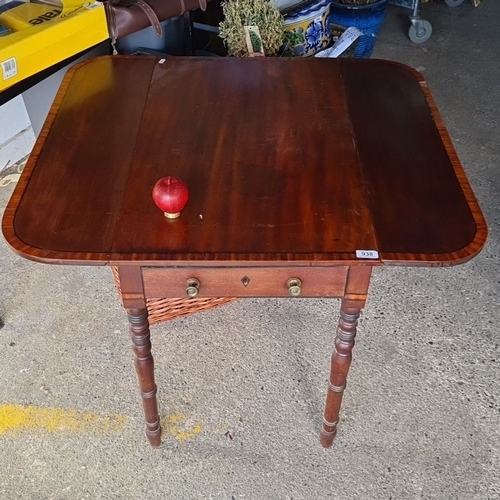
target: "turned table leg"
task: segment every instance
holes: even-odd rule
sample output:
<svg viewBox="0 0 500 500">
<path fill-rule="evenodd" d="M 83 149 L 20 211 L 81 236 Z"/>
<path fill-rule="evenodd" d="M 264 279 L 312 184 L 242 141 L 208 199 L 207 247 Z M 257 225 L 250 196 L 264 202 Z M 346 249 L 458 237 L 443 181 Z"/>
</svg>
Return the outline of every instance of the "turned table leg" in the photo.
<svg viewBox="0 0 500 500">
<path fill-rule="evenodd" d="M 152 446 L 157 448 L 161 443 L 161 429 L 156 396 L 157 391 L 154 376 L 154 361 L 151 352 L 151 347 L 149 326 L 147 309 L 129 309 L 127 310 L 131 336 L 135 360 L 134 361 L 140 387 L 144 410 L 146 423 L 146 434 Z"/>
<path fill-rule="evenodd" d="M 355 301 L 343 299 L 341 309 L 334 349 L 331 359 L 331 370 L 327 393 L 323 422 L 320 437 L 322 446 L 326 448 L 331 446 L 336 435 L 340 409 L 344 390 L 345 390 L 348 371 L 351 363 L 358 318 L 362 304 L 358 306 Z"/>
</svg>

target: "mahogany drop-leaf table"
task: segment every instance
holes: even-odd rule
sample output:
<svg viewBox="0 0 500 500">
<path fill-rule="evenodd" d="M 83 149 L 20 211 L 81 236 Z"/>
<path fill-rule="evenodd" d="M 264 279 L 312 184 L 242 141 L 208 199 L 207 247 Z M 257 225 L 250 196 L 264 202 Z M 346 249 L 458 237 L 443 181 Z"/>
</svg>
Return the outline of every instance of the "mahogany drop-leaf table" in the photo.
<svg viewBox="0 0 500 500">
<path fill-rule="evenodd" d="M 26 258 L 53 264 L 114 266 L 123 305 L 127 311 L 150 444 L 160 446 L 161 438 L 148 316 L 155 301 L 171 299 L 188 306 L 205 300 L 206 308 L 236 297 L 341 297 L 341 310 L 333 353 L 321 437 L 322 446 L 330 446 L 335 436 L 360 310 L 364 307 L 373 266 L 401 265 L 442 266 L 463 263 L 481 251 L 487 236 L 486 224 L 423 77 L 414 70 L 392 61 L 300 58 L 168 58 L 117 56 L 93 59 L 76 66 L 67 73 L 37 143 L 6 210 L 3 221 L 3 233 L 13 249 Z M 189 201 L 178 218 L 166 218 L 152 200 L 152 188 L 164 176 L 180 177 L 189 189 Z"/>
</svg>

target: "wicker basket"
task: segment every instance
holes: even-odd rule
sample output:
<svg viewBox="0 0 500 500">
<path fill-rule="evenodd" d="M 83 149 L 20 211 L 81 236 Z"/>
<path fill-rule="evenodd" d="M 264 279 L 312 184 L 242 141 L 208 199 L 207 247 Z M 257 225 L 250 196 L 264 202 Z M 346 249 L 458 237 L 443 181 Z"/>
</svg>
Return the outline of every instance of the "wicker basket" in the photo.
<svg viewBox="0 0 500 500">
<path fill-rule="evenodd" d="M 230 297 L 219 297 L 215 298 L 171 298 L 147 299 L 146 303 L 148 311 L 148 318 L 150 325 L 159 323 L 173 319 L 177 317 L 200 312 L 235 301 L 238 298 Z M 117 267 L 111 266 L 117 290 L 121 299 L 121 291 L 119 275 Z"/>
</svg>

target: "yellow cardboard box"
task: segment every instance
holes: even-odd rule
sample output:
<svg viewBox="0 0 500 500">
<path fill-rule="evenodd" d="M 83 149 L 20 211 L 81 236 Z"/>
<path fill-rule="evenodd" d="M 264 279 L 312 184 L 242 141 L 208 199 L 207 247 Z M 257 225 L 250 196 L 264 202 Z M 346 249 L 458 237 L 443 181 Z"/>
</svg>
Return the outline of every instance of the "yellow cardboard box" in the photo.
<svg viewBox="0 0 500 500">
<path fill-rule="evenodd" d="M 66 6 L 54 17 L 41 15 L 41 22 L 36 24 L 30 23 L 30 26 L 8 35 L 0 38 L 0 91 L 26 78 L 109 38 L 105 13 L 103 4 L 99 2 L 93 2 L 70 8 Z M 56 6 L 48 10 L 58 10 Z"/>
<path fill-rule="evenodd" d="M 28 28 L 34 25 L 45 23 L 58 17 L 62 12 L 61 8 L 46 4 L 32 3 L 24 3 L 0 14 L 0 23 L 15 32 Z"/>
</svg>

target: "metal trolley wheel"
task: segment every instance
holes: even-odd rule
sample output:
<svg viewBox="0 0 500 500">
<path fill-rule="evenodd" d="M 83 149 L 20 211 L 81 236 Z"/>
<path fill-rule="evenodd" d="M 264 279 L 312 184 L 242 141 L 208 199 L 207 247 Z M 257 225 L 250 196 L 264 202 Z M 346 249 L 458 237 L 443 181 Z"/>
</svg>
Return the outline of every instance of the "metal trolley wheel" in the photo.
<svg viewBox="0 0 500 500">
<path fill-rule="evenodd" d="M 411 41 L 418 44 L 426 42 L 431 37 L 432 33 L 432 27 L 431 23 L 425 20 L 421 19 L 413 20 L 408 32 L 408 36 Z"/>
<path fill-rule="evenodd" d="M 390 0 L 398 5 L 406 6 L 412 8 L 412 15 L 410 15 L 410 20 L 411 24 L 408 31 L 408 38 L 414 43 L 420 44 L 426 42 L 431 37 L 433 29 L 431 23 L 420 18 L 419 11 L 420 0 Z M 462 4 L 465 0 L 445 0 L 446 5 L 449 7 L 457 7 Z"/>
<path fill-rule="evenodd" d="M 425 20 L 420 18 L 419 12 L 420 0 L 414 0 L 411 6 L 412 10 L 412 13 L 409 18 L 411 24 L 408 31 L 408 36 L 410 40 L 414 43 L 420 44 L 425 42 L 431 37 L 432 33 L 432 27 L 431 23 Z"/>
</svg>

